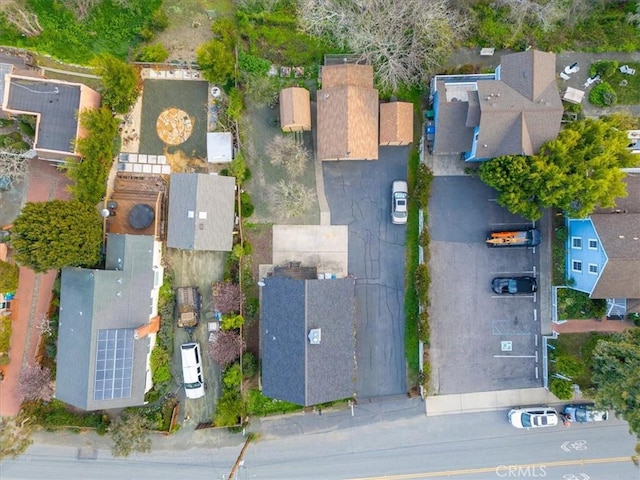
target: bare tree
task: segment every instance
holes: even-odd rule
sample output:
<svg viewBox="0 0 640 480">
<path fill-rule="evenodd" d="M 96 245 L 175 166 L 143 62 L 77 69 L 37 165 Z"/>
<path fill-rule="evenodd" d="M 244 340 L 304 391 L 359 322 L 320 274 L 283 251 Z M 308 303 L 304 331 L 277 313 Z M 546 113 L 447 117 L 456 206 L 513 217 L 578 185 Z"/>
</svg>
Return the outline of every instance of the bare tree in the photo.
<svg viewBox="0 0 640 480">
<path fill-rule="evenodd" d="M 272 193 L 275 213 L 280 214 L 287 218 L 295 217 L 308 211 L 312 204 L 315 198 L 315 193 L 311 190 L 298 182 L 286 181 L 282 178 L 273 188 Z"/>
<path fill-rule="evenodd" d="M 308 151 L 303 145 L 298 143 L 294 137 L 290 135 L 286 136 L 280 135 L 275 137 L 267 146 L 265 151 L 272 165 L 282 166 L 290 177 L 296 178 L 304 174 L 306 170 L 310 156 Z"/>
<path fill-rule="evenodd" d="M 240 288 L 238 284 L 236 284 L 225 282 L 217 282 L 212 285 L 213 303 L 215 309 L 223 314 L 240 311 L 240 305 L 243 299 L 243 296 Z"/>
<path fill-rule="evenodd" d="M 49 401 L 53 398 L 54 390 L 51 374 L 49 368 L 40 366 L 39 364 L 31 365 L 27 364 L 22 370 L 20 375 L 18 387 L 18 393 L 22 400 L 38 400 Z"/>
<path fill-rule="evenodd" d="M 209 352 L 212 359 L 221 366 L 229 365 L 239 358 L 244 347 L 242 339 L 237 331 L 231 330 L 224 330 L 217 333 L 214 341 L 209 346 Z"/>
<path fill-rule="evenodd" d="M 98 4 L 99 4 L 101 0 L 63 0 L 63 4 L 70 10 L 75 14 L 76 18 L 80 21 L 84 20 L 87 16 L 92 8 Z"/>
<path fill-rule="evenodd" d="M 395 90 L 402 85 L 412 85 L 424 83 L 427 75 L 439 69 L 455 46 L 467 32 L 468 22 L 450 4 L 448 0 L 357 0 L 350 1 L 333 0 L 300 0 L 298 16 L 301 28 L 310 34 L 329 37 L 348 50 L 360 55 L 362 60 L 373 65 L 379 86 L 387 90 Z"/>
<path fill-rule="evenodd" d="M 14 149 L 10 148 L 7 148 L 0 152 L 0 176 L 9 177 L 12 182 L 18 182 L 23 180 L 27 172 L 28 166 L 28 160 L 21 153 Z"/>
<path fill-rule="evenodd" d="M 21 414 L 13 417 L 0 417 L 0 460 L 6 457 L 15 457 L 21 454 L 32 444 L 31 435 L 34 428 L 29 419 Z"/>
<path fill-rule="evenodd" d="M 518 32 L 524 24 L 530 24 L 539 25 L 543 31 L 548 31 L 558 22 L 567 18 L 569 4 L 560 0 L 551 0 L 542 2 L 534 0 L 498 0 L 495 4 L 507 6 L 509 9 L 508 19 L 515 25 L 514 31 Z"/>
<path fill-rule="evenodd" d="M 0 13 L 4 14 L 6 20 L 12 25 L 18 29 L 21 33 L 27 37 L 31 37 L 39 35 L 43 30 L 38 21 L 38 18 L 36 14 L 28 10 L 24 2 L 19 0 L 3 0 L 0 3 Z"/>
</svg>

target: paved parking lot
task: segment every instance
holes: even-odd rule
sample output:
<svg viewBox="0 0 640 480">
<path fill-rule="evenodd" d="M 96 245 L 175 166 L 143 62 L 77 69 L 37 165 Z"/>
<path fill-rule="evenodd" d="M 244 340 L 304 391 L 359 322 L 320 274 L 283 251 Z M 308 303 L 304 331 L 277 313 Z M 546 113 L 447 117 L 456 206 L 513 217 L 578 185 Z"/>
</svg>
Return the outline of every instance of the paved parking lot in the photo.
<svg viewBox="0 0 640 480">
<path fill-rule="evenodd" d="M 429 211 L 429 221 L 431 237 L 431 342 L 430 355 L 434 393 L 451 394 L 536 387 L 542 385 L 540 322 L 539 300 L 537 294 L 517 296 L 497 295 L 491 291 L 491 279 L 500 276 L 531 276 L 539 273 L 539 248 L 488 248 L 485 243 L 488 230 L 503 230 L 531 226 L 530 222 L 511 214 L 495 202 L 495 192 L 476 177 L 466 176 L 435 176 Z"/>
<path fill-rule="evenodd" d="M 358 398 L 363 398 L 402 394 L 407 392 L 404 350 L 404 250 L 406 226 L 391 224 L 390 216 L 391 184 L 394 179 L 406 179 L 408 151 L 406 147 L 381 147 L 378 161 L 323 162 L 324 189 L 330 209 L 332 225 L 349 225 L 349 273 L 356 276 L 357 340 L 356 350 L 358 371 L 356 387 Z"/>
</svg>

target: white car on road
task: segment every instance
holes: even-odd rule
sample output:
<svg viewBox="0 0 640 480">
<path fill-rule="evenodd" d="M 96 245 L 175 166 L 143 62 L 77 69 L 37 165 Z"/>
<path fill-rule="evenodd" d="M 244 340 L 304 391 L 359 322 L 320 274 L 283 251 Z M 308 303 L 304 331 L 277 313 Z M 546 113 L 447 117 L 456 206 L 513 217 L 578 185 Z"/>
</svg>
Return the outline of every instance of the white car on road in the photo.
<svg viewBox="0 0 640 480">
<path fill-rule="evenodd" d="M 523 429 L 546 427 L 556 426 L 558 423 L 558 414 L 555 409 L 545 406 L 541 406 L 537 407 L 516 407 L 510 410 L 508 414 L 509 423 L 516 428 L 525 428 Z"/>
<path fill-rule="evenodd" d="M 395 180 L 392 185 L 392 204 L 391 215 L 393 224 L 407 224 L 407 211 L 408 193 L 407 182 L 402 180 Z"/>
</svg>

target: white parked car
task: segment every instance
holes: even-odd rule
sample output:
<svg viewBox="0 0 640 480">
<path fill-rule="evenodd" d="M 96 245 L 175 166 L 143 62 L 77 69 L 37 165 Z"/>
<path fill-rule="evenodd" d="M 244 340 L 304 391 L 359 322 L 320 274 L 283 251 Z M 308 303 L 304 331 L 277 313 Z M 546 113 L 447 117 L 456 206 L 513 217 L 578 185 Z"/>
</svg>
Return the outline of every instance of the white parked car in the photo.
<svg viewBox="0 0 640 480">
<path fill-rule="evenodd" d="M 407 182 L 402 180 L 395 180 L 392 185 L 392 202 L 391 215 L 393 224 L 407 224 L 407 213 L 408 191 Z"/>
<path fill-rule="evenodd" d="M 547 406 L 540 406 L 536 407 L 516 407 L 510 410 L 508 414 L 509 423 L 516 428 L 524 428 L 524 429 L 545 427 L 556 426 L 558 423 L 558 414 L 556 410 Z"/>
<path fill-rule="evenodd" d="M 201 360 L 200 347 L 198 343 L 194 342 L 181 345 L 181 355 L 182 361 L 183 379 L 186 397 L 192 399 L 202 398 L 205 394 L 205 388 Z"/>
</svg>

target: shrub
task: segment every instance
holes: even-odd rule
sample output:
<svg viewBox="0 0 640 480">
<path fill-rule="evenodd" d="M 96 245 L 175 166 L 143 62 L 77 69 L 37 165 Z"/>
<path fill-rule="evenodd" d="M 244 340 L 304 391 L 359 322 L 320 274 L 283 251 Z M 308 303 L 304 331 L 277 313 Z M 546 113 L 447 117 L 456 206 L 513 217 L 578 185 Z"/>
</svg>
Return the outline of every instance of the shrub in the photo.
<svg viewBox="0 0 640 480">
<path fill-rule="evenodd" d="M 252 352 L 248 352 L 243 355 L 242 360 L 242 369 L 243 377 L 248 379 L 252 378 L 256 375 L 257 371 L 257 361 L 255 356 Z"/>
<path fill-rule="evenodd" d="M 602 82 L 593 88 L 589 94 L 589 102 L 598 107 L 606 107 L 614 105 L 617 101 L 617 95 L 613 87 L 609 83 L 605 82 Z"/>
<path fill-rule="evenodd" d="M 35 117 L 24 115 L 20 117 L 18 126 L 21 131 L 27 136 L 32 137 L 35 135 Z"/>
<path fill-rule="evenodd" d="M 243 101 L 242 94 L 239 89 L 235 88 L 230 88 L 228 95 L 228 102 L 226 112 L 227 118 L 232 121 L 236 121 L 240 120 L 241 115 L 243 107 Z"/>
<path fill-rule="evenodd" d="M 573 398 L 574 391 L 571 382 L 563 379 L 557 378 L 553 378 L 550 383 L 550 389 L 551 393 L 555 395 L 558 399 L 563 400 L 568 400 Z"/>
<path fill-rule="evenodd" d="M 136 55 L 136 60 L 142 62 L 159 63 L 163 62 L 168 58 L 169 54 L 168 52 L 161 43 L 151 45 L 143 46 Z"/>
<path fill-rule="evenodd" d="M 222 316 L 221 327 L 222 330 L 235 330 L 240 328 L 244 324 L 244 320 L 243 316 L 234 314 L 230 314 Z"/>
<path fill-rule="evenodd" d="M 414 285 L 418 296 L 419 302 L 422 307 L 425 307 L 429 305 L 429 289 L 431 281 L 429 273 L 428 268 L 425 264 L 421 264 L 417 266 L 414 279 L 415 281 Z"/>
<path fill-rule="evenodd" d="M 423 343 L 428 344 L 430 340 L 430 332 L 429 317 L 428 310 L 425 308 L 420 312 L 418 322 L 418 332 L 419 338 Z"/>
<path fill-rule="evenodd" d="M 10 346 L 10 342 L 12 330 L 12 326 L 11 317 L 0 317 L 0 354 L 7 354 L 9 350 Z"/>
<path fill-rule="evenodd" d="M 568 356 L 559 356 L 556 361 L 555 367 L 555 371 L 565 376 L 573 378 L 581 374 L 584 370 L 584 366 L 576 359 L 572 357 Z"/>
<path fill-rule="evenodd" d="M 239 195 L 241 195 L 241 217 L 244 219 L 251 217 L 254 213 L 255 207 L 251 201 L 251 196 L 247 192 L 243 192 Z"/>
<path fill-rule="evenodd" d="M 599 75 L 603 80 L 612 75 L 617 71 L 619 65 L 618 61 L 614 60 L 600 60 L 590 65 L 589 72 L 590 76 L 593 77 Z"/>
<path fill-rule="evenodd" d="M 266 76 L 270 68 L 271 64 L 268 60 L 250 54 L 242 51 L 239 53 L 238 64 L 240 71 L 251 75 L 260 76 Z"/>
<path fill-rule="evenodd" d="M 47 430 L 52 430 L 65 427 L 79 427 L 100 429 L 108 423 L 108 418 L 98 413 L 81 414 L 70 412 L 66 404 L 56 399 L 54 399 L 46 404 L 40 401 L 25 402 L 22 407 L 22 411 L 27 417 L 32 418 L 35 423 Z"/>
<path fill-rule="evenodd" d="M 241 303 L 243 299 L 242 293 L 238 284 L 225 282 L 217 282 L 213 284 L 212 289 L 213 305 L 215 309 L 223 314 L 228 314 L 232 312 L 239 312 Z"/>
<path fill-rule="evenodd" d="M 19 268 L 17 265 L 8 263 L 4 261 L 0 261 L 0 293 L 6 293 L 13 292 L 18 288 Z"/>
<path fill-rule="evenodd" d="M 238 392 L 229 390 L 225 390 L 218 401 L 216 411 L 213 419 L 215 427 L 229 427 L 239 425 L 244 416 L 245 406 Z"/>
<path fill-rule="evenodd" d="M 11 149 L 17 152 L 24 152 L 30 149 L 30 146 L 27 142 L 23 141 L 19 141 L 10 145 Z"/>
<path fill-rule="evenodd" d="M 413 192 L 413 196 L 417 204 L 419 209 L 425 209 L 427 208 L 431 190 L 431 185 L 433 178 L 433 174 L 429 168 L 424 164 L 421 163 L 418 168 L 416 178 L 416 184 Z"/>
<path fill-rule="evenodd" d="M 163 384 L 170 381 L 172 377 L 170 367 L 170 356 L 167 350 L 159 344 L 154 347 L 151 353 L 150 360 L 150 366 L 152 374 L 152 380 L 155 385 Z"/>
<path fill-rule="evenodd" d="M 264 416 L 274 414 L 281 414 L 289 412 L 293 412 L 302 410 L 301 406 L 289 402 L 277 400 L 262 395 L 261 391 L 257 389 L 252 389 L 248 392 L 247 399 L 247 412 L 249 415 L 260 416 Z"/>
<path fill-rule="evenodd" d="M 225 369 L 222 378 L 222 383 L 225 389 L 234 390 L 239 390 L 242 382 L 242 373 L 240 365 L 238 362 L 236 362 Z"/>
</svg>

